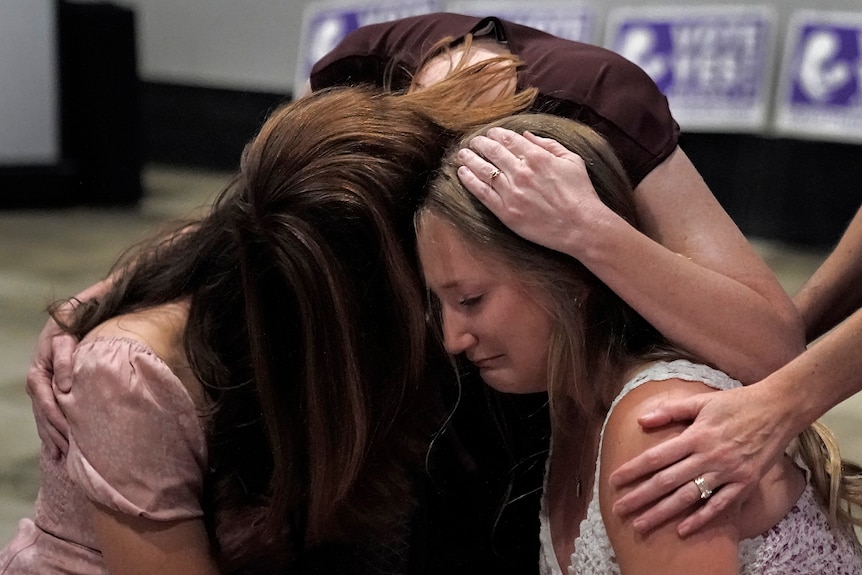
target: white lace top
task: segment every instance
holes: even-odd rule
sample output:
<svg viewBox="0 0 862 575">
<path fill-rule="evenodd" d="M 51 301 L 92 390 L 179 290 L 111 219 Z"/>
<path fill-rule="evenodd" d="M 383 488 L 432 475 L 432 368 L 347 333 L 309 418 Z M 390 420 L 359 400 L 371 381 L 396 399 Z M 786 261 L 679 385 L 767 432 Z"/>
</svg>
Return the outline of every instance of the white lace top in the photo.
<svg viewBox="0 0 862 575">
<path fill-rule="evenodd" d="M 826 516 L 816 499 L 812 487 L 808 485 L 793 508 L 778 524 L 759 536 L 741 541 L 739 551 L 739 571 L 741 575 L 857 575 L 862 574 L 862 548 L 850 529 L 831 529 Z M 614 552 L 604 526 L 599 505 L 599 457 L 596 466 L 594 486 L 586 517 L 580 525 L 580 535 L 574 542 L 571 564 L 566 569 L 567 575 L 621 575 Z M 700 382 L 717 389 L 728 389 L 741 386 L 739 382 L 719 371 L 683 360 L 653 363 L 627 383 L 612 404 L 609 414 L 624 395 L 644 383 L 675 378 Z M 562 570 L 557 561 L 552 543 L 546 497 L 542 496 L 540 515 L 540 574 L 545 575 L 562 575 Z"/>
</svg>

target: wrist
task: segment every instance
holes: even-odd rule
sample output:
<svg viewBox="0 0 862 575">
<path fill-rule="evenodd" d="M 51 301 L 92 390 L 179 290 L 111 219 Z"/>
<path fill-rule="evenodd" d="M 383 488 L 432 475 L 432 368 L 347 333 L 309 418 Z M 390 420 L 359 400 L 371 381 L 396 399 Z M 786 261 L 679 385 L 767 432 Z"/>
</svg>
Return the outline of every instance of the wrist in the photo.
<svg viewBox="0 0 862 575">
<path fill-rule="evenodd" d="M 787 444 L 822 414 L 819 407 L 808 394 L 791 384 L 793 379 L 778 377 L 774 374 L 745 388 L 752 391 L 753 397 L 749 397 L 751 405 L 765 406 L 768 410 L 767 417 L 772 421 L 773 432 Z"/>
<path fill-rule="evenodd" d="M 563 239 L 561 251 L 577 259 L 590 269 L 599 269 L 618 260 L 620 252 L 627 244 L 626 233 L 635 230 L 622 218 L 599 201 L 600 207 L 582 212 L 582 216 L 568 227 L 568 232 Z"/>
</svg>

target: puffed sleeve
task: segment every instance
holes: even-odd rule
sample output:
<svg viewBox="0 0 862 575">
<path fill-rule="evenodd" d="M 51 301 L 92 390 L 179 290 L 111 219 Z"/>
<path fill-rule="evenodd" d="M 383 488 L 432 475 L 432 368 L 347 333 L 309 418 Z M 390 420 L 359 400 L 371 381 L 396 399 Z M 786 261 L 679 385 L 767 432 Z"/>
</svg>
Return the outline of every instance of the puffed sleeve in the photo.
<svg viewBox="0 0 862 575">
<path fill-rule="evenodd" d="M 203 515 L 200 503 L 207 457 L 205 435 L 193 401 L 185 387 L 164 362 L 148 347 L 136 341 L 122 338 L 103 338 L 79 344 L 74 356 L 73 382 L 70 392 L 57 398 L 70 426 L 70 443 L 66 466 L 70 477 L 89 499 L 122 513 L 163 521 L 195 518 Z"/>
</svg>

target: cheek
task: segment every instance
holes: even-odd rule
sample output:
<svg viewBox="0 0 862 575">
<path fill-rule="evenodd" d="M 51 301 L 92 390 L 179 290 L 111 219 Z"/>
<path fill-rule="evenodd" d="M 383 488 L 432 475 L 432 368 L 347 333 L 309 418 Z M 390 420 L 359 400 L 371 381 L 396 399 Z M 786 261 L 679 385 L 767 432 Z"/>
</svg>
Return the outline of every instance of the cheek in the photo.
<svg viewBox="0 0 862 575">
<path fill-rule="evenodd" d="M 537 369 L 546 370 L 548 354 L 551 342 L 553 331 L 553 325 L 550 318 L 544 310 L 540 309 L 535 309 L 530 313 L 526 313 L 520 320 L 525 328 L 524 332 L 524 338 L 520 343 L 524 353 L 528 353 L 531 360 Z"/>
<path fill-rule="evenodd" d="M 547 347 L 549 345 L 553 331 L 553 325 L 551 317 L 545 309 L 535 304 L 527 305 L 523 306 L 523 312 L 517 320 L 524 329 L 524 332 L 535 345 Z"/>
</svg>

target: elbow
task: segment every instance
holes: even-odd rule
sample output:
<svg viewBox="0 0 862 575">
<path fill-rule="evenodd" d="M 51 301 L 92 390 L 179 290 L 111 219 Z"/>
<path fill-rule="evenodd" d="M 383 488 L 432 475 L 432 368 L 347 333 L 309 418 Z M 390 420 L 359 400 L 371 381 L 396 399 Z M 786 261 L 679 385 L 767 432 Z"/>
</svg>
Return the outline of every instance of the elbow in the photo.
<svg viewBox="0 0 862 575">
<path fill-rule="evenodd" d="M 801 353 L 806 349 L 807 342 L 806 335 L 806 326 L 803 318 L 795 306 L 791 305 L 783 314 L 779 314 L 780 330 L 780 336 L 777 341 L 781 349 L 777 351 L 775 362 L 771 367 L 770 373 L 782 367 Z"/>
<path fill-rule="evenodd" d="M 806 349 L 805 327 L 802 317 L 794 307 L 790 306 L 786 311 L 775 314 L 773 323 L 768 332 L 761 332 L 759 345 L 750 346 L 742 359 L 745 365 L 739 365 L 739 373 L 733 376 L 747 384 L 761 380 L 782 367 L 792 360 Z"/>
</svg>

